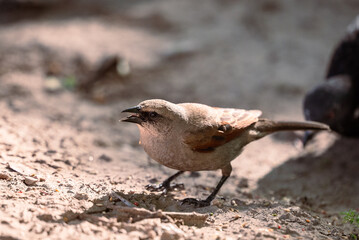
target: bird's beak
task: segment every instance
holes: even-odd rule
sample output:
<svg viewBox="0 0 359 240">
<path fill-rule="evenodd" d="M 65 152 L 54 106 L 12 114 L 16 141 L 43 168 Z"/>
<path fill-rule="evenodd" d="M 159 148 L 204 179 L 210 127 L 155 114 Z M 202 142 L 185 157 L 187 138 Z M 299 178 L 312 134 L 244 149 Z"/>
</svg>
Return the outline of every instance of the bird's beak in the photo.
<svg viewBox="0 0 359 240">
<path fill-rule="evenodd" d="M 141 120 L 140 113 L 141 107 L 139 106 L 134 106 L 136 107 L 129 108 L 122 111 L 123 112 L 135 113 L 131 115 L 120 120 L 122 122 L 129 122 L 139 124 L 143 123 L 142 122 L 142 118 Z"/>
<path fill-rule="evenodd" d="M 316 132 L 312 131 L 305 131 L 304 135 L 302 139 L 303 148 L 305 148 L 305 147 L 310 140 L 315 136 Z"/>
</svg>

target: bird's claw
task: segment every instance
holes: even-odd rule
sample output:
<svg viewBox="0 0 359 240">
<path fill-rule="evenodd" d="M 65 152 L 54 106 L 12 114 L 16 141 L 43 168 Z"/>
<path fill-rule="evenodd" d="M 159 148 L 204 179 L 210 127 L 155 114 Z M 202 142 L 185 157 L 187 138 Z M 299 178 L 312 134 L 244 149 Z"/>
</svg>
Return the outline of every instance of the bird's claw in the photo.
<svg viewBox="0 0 359 240">
<path fill-rule="evenodd" d="M 192 198 L 186 198 L 182 200 L 181 201 L 181 205 L 187 204 L 188 205 L 194 205 L 196 207 L 203 207 L 210 206 L 211 202 L 206 200 L 199 200 Z"/>
</svg>

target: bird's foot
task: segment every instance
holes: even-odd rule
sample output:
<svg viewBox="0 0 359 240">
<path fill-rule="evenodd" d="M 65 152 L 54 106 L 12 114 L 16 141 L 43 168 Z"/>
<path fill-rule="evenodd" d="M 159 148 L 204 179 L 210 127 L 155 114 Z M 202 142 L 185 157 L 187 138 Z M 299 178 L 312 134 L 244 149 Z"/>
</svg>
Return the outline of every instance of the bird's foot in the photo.
<svg viewBox="0 0 359 240">
<path fill-rule="evenodd" d="M 152 192 L 163 192 L 161 193 L 166 194 L 170 191 L 175 190 L 173 189 L 178 189 L 182 190 L 184 189 L 184 185 L 182 184 L 175 184 L 171 186 L 172 185 L 166 184 L 162 184 L 162 183 L 158 185 L 154 184 L 149 184 L 145 186 L 146 190 L 148 190 Z"/>
<path fill-rule="evenodd" d="M 204 200 L 199 200 L 192 198 L 186 198 L 182 200 L 181 201 L 181 205 L 187 204 L 188 205 L 194 205 L 196 207 L 203 207 L 210 206 L 211 202 L 212 201 Z"/>
</svg>

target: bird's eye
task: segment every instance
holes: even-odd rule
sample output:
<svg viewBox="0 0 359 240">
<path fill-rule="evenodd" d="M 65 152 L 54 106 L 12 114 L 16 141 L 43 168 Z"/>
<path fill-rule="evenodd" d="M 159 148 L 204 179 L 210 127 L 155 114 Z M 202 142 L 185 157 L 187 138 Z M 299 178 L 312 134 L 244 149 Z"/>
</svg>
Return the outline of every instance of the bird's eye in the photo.
<svg viewBox="0 0 359 240">
<path fill-rule="evenodd" d="M 150 112 L 149 115 L 150 118 L 154 118 L 158 116 L 159 115 L 155 112 Z"/>
</svg>

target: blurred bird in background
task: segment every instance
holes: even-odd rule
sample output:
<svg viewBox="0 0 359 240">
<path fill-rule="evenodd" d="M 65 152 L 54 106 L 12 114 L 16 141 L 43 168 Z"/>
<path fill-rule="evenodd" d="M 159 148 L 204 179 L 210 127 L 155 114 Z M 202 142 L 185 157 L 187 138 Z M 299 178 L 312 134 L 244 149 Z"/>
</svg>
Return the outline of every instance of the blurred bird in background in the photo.
<svg viewBox="0 0 359 240">
<path fill-rule="evenodd" d="M 348 26 L 346 34 L 336 47 L 332 55 L 328 68 L 325 81 L 312 89 L 306 94 L 303 105 L 305 120 L 321 122 L 329 125 L 332 130 L 344 136 L 353 137 L 359 137 L 359 114 L 358 110 L 359 98 L 359 15 L 354 22 Z M 304 136 L 303 141 L 304 146 L 312 139 L 316 132 L 311 131 L 307 131 Z"/>
</svg>

